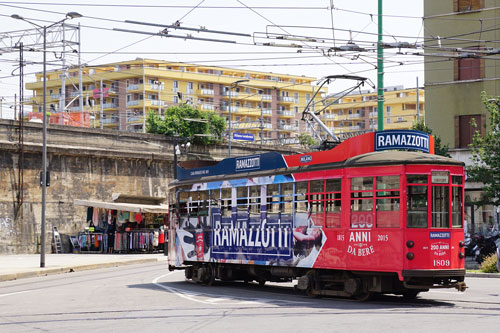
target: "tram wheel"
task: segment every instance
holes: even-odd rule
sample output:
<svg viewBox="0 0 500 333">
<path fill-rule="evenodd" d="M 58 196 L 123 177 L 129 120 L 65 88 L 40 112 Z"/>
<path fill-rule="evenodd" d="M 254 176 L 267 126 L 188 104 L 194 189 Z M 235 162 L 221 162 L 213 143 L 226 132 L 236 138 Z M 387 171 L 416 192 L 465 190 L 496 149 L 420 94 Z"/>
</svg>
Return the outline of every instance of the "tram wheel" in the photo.
<svg viewBox="0 0 500 333">
<path fill-rule="evenodd" d="M 316 287 L 317 281 L 317 275 L 315 271 L 311 270 L 306 273 L 306 275 L 308 278 L 308 287 L 305 291 L 305 294 L 309 297 L 318 297 L 320 296 L 319 289 L 318 291 Z"/>
<path fill-rule="evenodd" d="M 261 279 L 257 281 L 259 282 L 258 283 L 260 287 L 263 287 L 265 285 L 266 281 L 267 280 Z"/>
<path fill-rule="evenodd" d="M 215 266 L 211 264 L 209 264 L 207 269 L 208 271 L 206 283 L 208 286 L 212 286 L 215 280 Z"/>
<path fill-rule="evenodd" d="M 408 290 L 402 293 L 402 297 L 405 299 L 415 299 L 417 297 L 420 292 L 421 291 L 415 290 Z"/>
<path fill-rule="evenodd" d="M 353 296 L 355 300 L 362 302 L 364 302 L 368 301 L 373 297 L 373 293 L 371 292 L 366 291 L 359 294 L 357 294 Z"/>
</svg>

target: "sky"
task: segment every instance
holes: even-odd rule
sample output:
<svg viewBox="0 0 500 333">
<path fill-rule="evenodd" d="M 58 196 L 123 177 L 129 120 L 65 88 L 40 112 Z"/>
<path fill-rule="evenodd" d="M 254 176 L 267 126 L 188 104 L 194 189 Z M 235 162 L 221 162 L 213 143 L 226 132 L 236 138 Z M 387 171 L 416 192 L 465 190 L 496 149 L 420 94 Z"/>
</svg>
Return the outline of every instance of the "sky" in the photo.
<svg viewBox="0 0 500 333">
<path fill-rule="evenodd" d="M 249 0 L 172 0 L 164 1 L 142 0 L 77 1 L 72 0 L 0 1 L 0 48 L 5 47 L 5 37 L 34 27 L 25 21 L 12 19 L 11 15 L 16 14 L 39 25 L 49 25 L 64 18 L 67 12 L 79 12 L 83 17 L 65 21 L 69 24 L 81 24 L 81 62 L 90 65 L 97 65 L 138 58 L 144 58 L 218 66 L 321 78 L 328 75 L 350 74 L 368 77 L 376 85 L 376 55 L 375 44 L 377 40 L 378 0 L 311 0 L 307 1 Z M 388 43 L 397 42 L 421 43 L 423 39 L 423 1 L 383 0 L 383 41 Z M 424 80 L 423 57 L 405 54 L 397 54 L 398 49 L 385 49 L 385 86 L 402 85 L 406 88 L 416 87 L 417 76 L 422 87 Z M 14 94 L 19 94 L 19 51 L 0 53 L 0 101 L 3 118 L 12 118 L 11 107 L 14 103 Z M 41 45 L 37 50 L 23 54 L 26 62 L 24 82 L 34 82 L 34 72 L 41 72 L 42 50 Z M 224 32 L 212 33 L 180 29 L 168 29 L 168 34 L 187 38 L 164 37 L 149 35 L 158 33 L 165 28 L 149 24 L 173 25 L 177 22 L 183 28 L 191 28 Z M 47 55 L 48 69 L 60 69 L 63 64 L 55 58 L 60 56 L 60 49 L 49 49 Z M 333 47 L 341 47 L 353 43 L 363 48 L 363 52 L 334 52 Z M 344 81 L 336 81 L 327 86 L 330 94 L 336 93 L 351 85 Z M 78 60 L 77 53 L 67 53 L 67 66 L 76 65 Z M 189 37 L 213 39 L 217 41 L 196 40 Z M 115 29 L 132 30 L 141 33 L 123 32 Z M 124 21 L 135 21 L 147 24 L 131 24 Z M 27 91 L 24 96 L 29 96 L 31 92 Z"/>
</svg>

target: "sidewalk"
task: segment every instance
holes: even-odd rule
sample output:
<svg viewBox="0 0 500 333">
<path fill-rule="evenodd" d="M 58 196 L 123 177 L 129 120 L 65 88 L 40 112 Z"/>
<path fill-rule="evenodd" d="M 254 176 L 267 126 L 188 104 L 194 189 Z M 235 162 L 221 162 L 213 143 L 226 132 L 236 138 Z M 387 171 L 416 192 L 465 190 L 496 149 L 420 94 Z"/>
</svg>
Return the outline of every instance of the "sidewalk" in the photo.
<svg viewBox="0 0 500 333">
<path fill-rule="evenodd" d="M 40 254 L 8 255 L 0 255 L 0 282 L 25 278 L 65 273 L 79 271 L 119 266 L 124 265 L 159 262 L 167 268 L 166 261 L 168 257 L 161 254 L 61 254 L 45 254 L 45 268 L 40 268 Z"/>
</svg>

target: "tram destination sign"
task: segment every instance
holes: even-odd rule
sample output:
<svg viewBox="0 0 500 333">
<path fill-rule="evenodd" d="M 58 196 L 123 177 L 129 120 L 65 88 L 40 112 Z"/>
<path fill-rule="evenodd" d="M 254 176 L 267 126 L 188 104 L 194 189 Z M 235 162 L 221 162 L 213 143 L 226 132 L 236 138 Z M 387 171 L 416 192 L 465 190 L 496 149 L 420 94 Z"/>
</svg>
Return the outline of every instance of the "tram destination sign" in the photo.
<svg viewBox="0 0 500 333">
<path fill-rule="evenodd" d="M 406 130 L 391 130 L 385 131 L 375 132 L 375 151 L 390 150 L 396 150 L 400 149 L 405 150 L 415 150 L 424 152 L 429 153 L 430 149 L 429 141 L 430 142 L 428 133 L 416 131 Z"/>
</svg>

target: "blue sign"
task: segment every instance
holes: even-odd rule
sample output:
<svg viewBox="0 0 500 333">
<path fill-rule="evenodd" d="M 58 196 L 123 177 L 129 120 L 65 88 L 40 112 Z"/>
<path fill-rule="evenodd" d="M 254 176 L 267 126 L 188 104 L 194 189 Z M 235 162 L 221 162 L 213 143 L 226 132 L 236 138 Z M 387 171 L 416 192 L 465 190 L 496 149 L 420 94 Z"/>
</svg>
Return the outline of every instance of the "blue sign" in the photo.
<svg viewBox="0 0 500 333">
<path fill-rule="evenodd" d="M 257 155 L 253 156 L 249 156 L 238 158 L 236 158 L 235 163 L 236 163 L 235 167 L 235 171 L 238 172 L 257 170 L 260 169 L 260 155 Z"/>
<path fill-rule="evenodd" d="M 304 155 L 300 157 L 300 162 L 303 163 L 307 163 L 312 162 L 313 158 L 313 156 L 311 155 Z"/>
<path fill-rule="evenodd" d="M 450 232 L 430 232 L 430 239 L 450 239 Z"/>
<path fill-rule="evenodd" d="M 407 130 L 389 130 L 385 131 L 375 132 L 375 151 L 390 150 L 402 149 L 415 150 L 424 152 L 429 153 L 430 149 L 429 146 L 429 134 L 423 132 Z"/>
<path fill-rule="evenodd" d="M 237 133 L 233 133 L 233 139 L 236 140 L 254 141 L 254 136 L 253 134 Z"/>
</svg>

